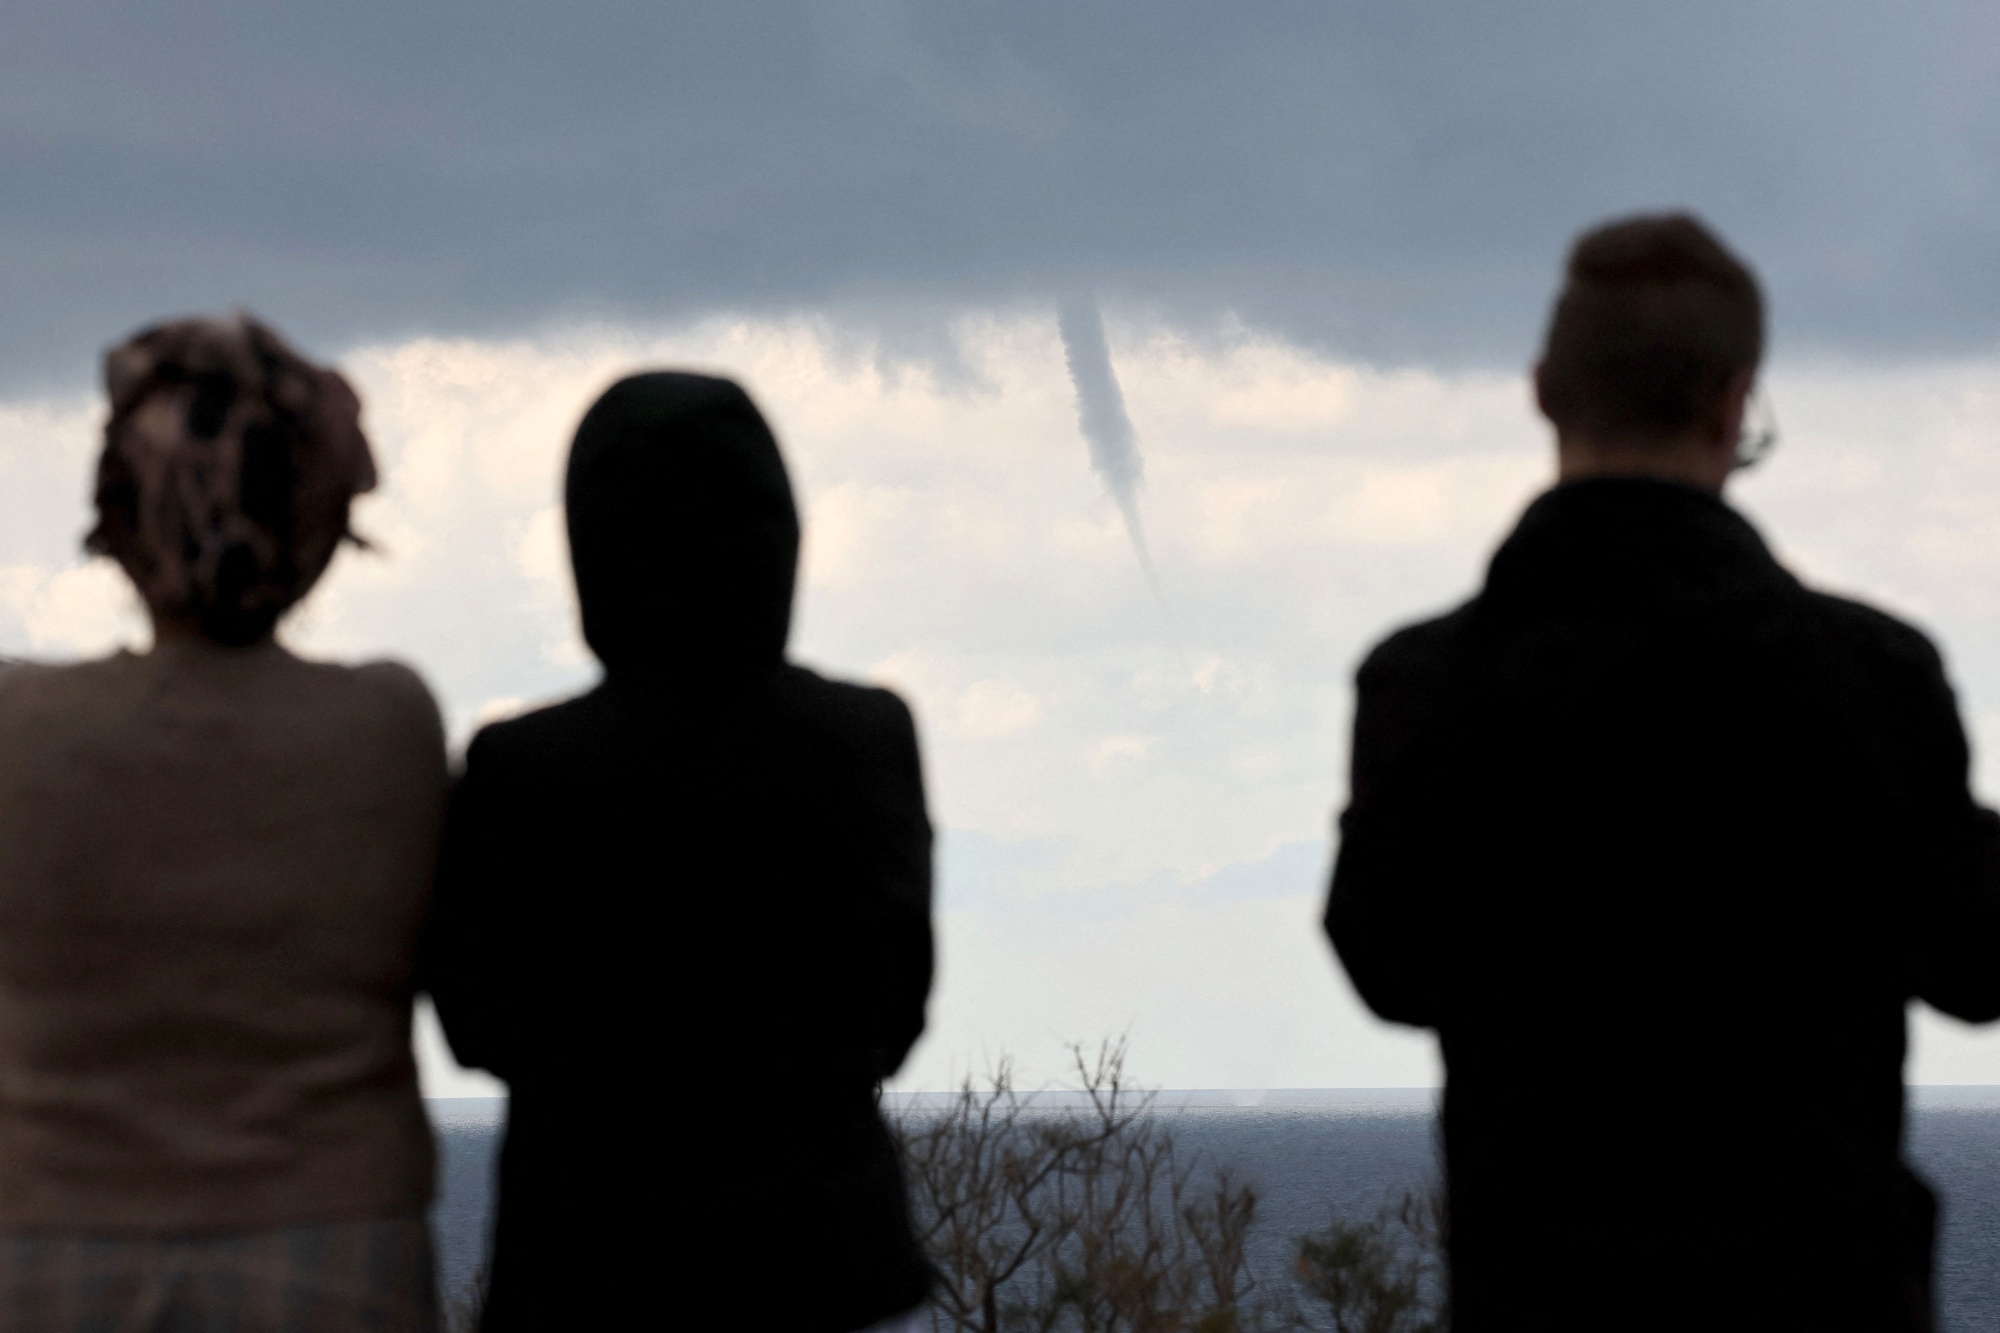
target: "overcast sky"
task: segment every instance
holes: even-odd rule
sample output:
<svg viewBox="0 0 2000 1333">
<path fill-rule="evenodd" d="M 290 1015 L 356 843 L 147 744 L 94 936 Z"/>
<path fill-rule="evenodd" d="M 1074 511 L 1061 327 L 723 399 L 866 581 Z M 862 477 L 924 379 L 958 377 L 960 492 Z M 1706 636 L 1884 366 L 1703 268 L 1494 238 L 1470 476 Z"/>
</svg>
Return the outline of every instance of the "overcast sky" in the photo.
<svg viewBox="0 0 2000 1333">
<path fill-rule="evenodd" d="M 1787 560 L 1811 579 L 1878 598 L 1940 635 L 1986 759 L 2000 736 L 2000 15 L 1975 4 L 1178 4 L 244 5 L 117 5 L 10 3 L 0 33 L 0 651 L 73 656 L 139 635 L 116 575 L 75 556 L 100 406 L 92 388 L 100 347 L 152 317 L 246 303 L 356 378 L 385 470 L 358 519 L 382 553 L 346 556 L 287 633 L 301 648 L 348 658 L 394 652 L 424 670 L 462 738 L 476 720 L 586 685 L 593 669 L 573 630 L 555 479 L 576 417 L 611 377 L 640 365 L 689 364 L 739 375 L 779 426 L 808 515 L 798 654 L 829 671 L 896 684 L 919 712 L 940 839 L 944 957 L 933 1027 L 904 1081 L 934 1087 L 1005 1052 L 1052 1071 L 1063 1043 L 1130 1029 L 1139 1076 L 1180 1088 L 1410 1084 L 1435 1077 L 1429 1042 L 1368 1021 L 1343 986 L 1313 925 L 1343 783 L 1351 666 L 1386 627 L 1459 599 L 1549 466 L 1523 381 L 1565 245 L 1582 225 L 1631 207 L 1693 206 L 1717 223 L 1771 286 L 1780 453 L 1740 493 Z M 1140 500 L 1162 590 L 1151 595 L 1079 429 L 1055 311 L 1078 294 L 1097 299 L 1145 471 Z M 2000 1081 L 2000 1043 L 1927 1025 L 1915 1072 L 1930 1081 Z"/>
<path fill-rule="evenodd" d="M 243 299 L 321 345 L 414 333 L 513 333 L 580 315 L 647 320 L 699 310 L 837 308 L 896 325 L 1085 284 L 1194 322 L 1228 311 L 1344 356 L 1517 366 L 1563 242 L 1582 220 L 1636 207 L 1696 203 L 1755 255 L 1774 289 L 1787 342 L 1888 356 L 1989 347 L 2000 302 L 2000 10 L 1978 2 L 1839 0 L 1401 4 L 1282 0 L 1245 6 L 1021 0 L 1003 6 L 851 0 L 661 5 L 654 0 L 156 4 L 10 0 L 0 28 L 0 364 L 9 376 L 70 380 L 111 331 L 168 310 Z"/>
</svg>

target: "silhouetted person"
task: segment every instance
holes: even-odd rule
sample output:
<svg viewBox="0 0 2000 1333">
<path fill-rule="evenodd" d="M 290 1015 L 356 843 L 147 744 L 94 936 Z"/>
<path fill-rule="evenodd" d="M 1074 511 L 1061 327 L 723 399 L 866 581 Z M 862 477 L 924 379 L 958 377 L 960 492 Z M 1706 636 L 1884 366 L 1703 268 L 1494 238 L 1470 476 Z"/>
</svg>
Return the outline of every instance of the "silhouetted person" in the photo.
<svg viewBox="0 0 2000 1333">
<path fill-rule="evenodd" d="M 254 319 L 183 319 L 144 331 L 106 356 L 110 412 L 97 473 L 91 550 L 115 558 L 143 599 L 155 629 L 152 648 L 62 666 L 19 664 L 0 669 L 0 1330 L 16 1333 L 110 1330 L 260 1333 L 314 1329 L 427 1333 L 437 1321 L 431 1243 L 432 1145 L 410 1048 L 414 977 L 446 789 L 444 737 L 433 699 L 411 670 L 387 661 L 354 667 L 302 660 L 273 640 L 274 625 L 313 586 L 348 533 L 350 500 L 376 483 L 354 393 L 337 373 L 310 364 Z"/>
<path fill-rule="evenodd" d="M 1967 794 L 1967 747 L 1937 653 L 1919 632 L 1868 606 L 1807 590 L 1775 561 L 1750 523 L 1722 501 L 1762 345 L 1762 302 L 1752 275 L 1692 218 L 1671 215 L 1611 224 L 1577 242 L 1536 375 L 1539 403 L 1558 433 L 1559 484 L 1533 503 L 1493 558 L 1483 591 L 1455 612 L 1393 634 L 1360 667 L 1351 788 L 1326 923 L 1355 987 L 1381 1017 L 1438 1030 L 1447 1073 L 1443 1118 L 1454 1330 L 1927 1330 L 1935 1201 L 1900 1158 L 1906 1003 L 1913 997 L 1974 1022 L 2000 1016 L 2000 893 L 1996 893 L 1996 820 Z"/>
<path fill-rule="evenodd" d="M 912 718 L 891 693 L 828 681 L 784 660 L 800 531 L 784 464 L 764 420 L 732 382 L 658 372 L 617 382 L 580 423 L 566 474 L 567 520 L 584 633 L 606 673 L 589 694 L 480 731 L 450 805 L 429 983 L 456 1057 L 507 1080 L 510 1100 L 484 1329 L 761 1327 L 804 1330 L 857 1329 L 918 1305 L 930 1273 L 911 1236 L 897 1158 L 874 1098 L 921 1032 L 931 972 L 930 845 Z"/>
</svg>

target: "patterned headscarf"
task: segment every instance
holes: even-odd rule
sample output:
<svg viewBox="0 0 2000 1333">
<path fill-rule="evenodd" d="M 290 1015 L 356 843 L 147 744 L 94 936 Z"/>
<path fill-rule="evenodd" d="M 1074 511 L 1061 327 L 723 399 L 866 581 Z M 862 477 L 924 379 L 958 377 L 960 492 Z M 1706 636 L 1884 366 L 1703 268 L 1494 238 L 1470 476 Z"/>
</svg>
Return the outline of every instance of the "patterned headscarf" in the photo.
<svg viewBox="0 0 2000 1333">
<path fill-rule="evenodd" d="M 225 643 L 254 643 L 313 586 L 343 539 L 358 541 L 348 527 L 350 499 L 373 488 L 377 479 L 369 444 L 359 428 L 359 400 L 339 373 L 310 364 L 260 321 L 243 315 L 177 321 L 149 328 L 106 354 L 105 373 L 111 411 L 96 480 L 97 526 L 86 539 L 86 549 L 118 559 L 154 613 Z"/>
</svg>

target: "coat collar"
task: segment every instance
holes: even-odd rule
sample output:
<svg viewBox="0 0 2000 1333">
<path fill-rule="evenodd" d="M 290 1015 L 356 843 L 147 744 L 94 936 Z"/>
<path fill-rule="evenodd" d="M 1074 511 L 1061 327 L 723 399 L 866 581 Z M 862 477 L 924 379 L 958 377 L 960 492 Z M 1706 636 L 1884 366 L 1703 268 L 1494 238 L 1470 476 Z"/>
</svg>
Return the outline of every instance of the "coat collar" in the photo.
<svg viewBox="0 0 2000 1333">
<path fill-rule="evenodd" d="M 1778 564 L 1758 532 L 1745 517 L 1714 495 L 1685 485 L 1640 478 L 1600 478 L 1561 484 L 1536 499 L 1490 563 L 1482 603 L 1494 609 L 1659 610 L 1767 597 L 1797 588 L 1797 581 Z"/>
</svg>

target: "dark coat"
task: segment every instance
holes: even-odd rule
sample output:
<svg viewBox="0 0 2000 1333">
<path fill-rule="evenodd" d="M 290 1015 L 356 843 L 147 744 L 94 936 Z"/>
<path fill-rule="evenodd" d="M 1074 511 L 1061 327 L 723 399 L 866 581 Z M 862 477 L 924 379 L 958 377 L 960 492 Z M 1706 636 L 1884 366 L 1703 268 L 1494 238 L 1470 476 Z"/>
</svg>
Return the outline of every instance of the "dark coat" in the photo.
<svg viewBox="0 0 2000 1333">
<path fill-rule="evenodd" d="M 782 660 L 798 532 L 781 460 L 754 408 L 733 384 L 658 374 L 621 382 L 586 417 L 572 455 L 567 502 L 587 637 L 608 666 L 606 682 L 582 697 L 480 731 L 450 804 L 427 978 L 456 1058 L 504 1078 L 511 1092 L 484 1330 L 743 1324 L 811 1330 L 851 1330 L 918 1304 L 930 1276 L 912 1236 L 895 1152 L 874 1098 L 921 1032 L 931 973 L 930 840 L 911 716 L 891 693 L 831 682 Z"/>
<path fill-rule="evenodd" d="M 1438 1030 L 1447 1073 L 1443 1118 L 1456 1333 L 1503 1329 L 1927 1329 L 1934 1198 L 1900 1160 L 1906 1003 L 1913 996 L 1969 1021 L 2000 1017 L 2000 823 L 1968 795 L 1966 744 L 1938 656 L 1921 634 L 1882 612 L 1801 588 L 1735 510 L 1697 490 L 1636 479 L 1566 484 L 1538 499 L 1494 558 L 1482 594 L 1451 614 L 1395 633 L 1359 670 L 1351 793 L 1325 923 L 1355 987 L 1382 1018 Z"/>
</svg>

